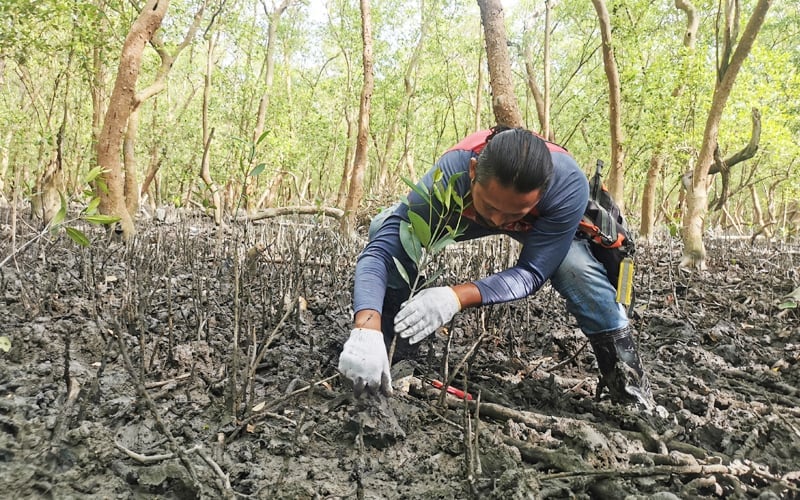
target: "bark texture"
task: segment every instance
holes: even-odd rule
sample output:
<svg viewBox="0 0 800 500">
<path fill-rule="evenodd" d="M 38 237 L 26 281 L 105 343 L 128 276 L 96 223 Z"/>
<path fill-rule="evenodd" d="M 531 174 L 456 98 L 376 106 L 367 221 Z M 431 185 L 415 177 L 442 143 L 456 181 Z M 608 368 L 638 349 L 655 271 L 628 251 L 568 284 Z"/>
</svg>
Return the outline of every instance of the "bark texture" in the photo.
<svg viewBox="0 0 800 500">
<path fill-rule="evenodd" d="M 367 151 L 369 138 L 371 102 L 374 86 L 373 54 L 370 0 L 361 0 L 362 34 L 363 52 L 362 56 L 363 68 L 363 82 L 360 103 L 358 122 L 358 127 L 355 156 L 345 208 L 345 215 L 341 220 L 342 231 L 346 234 L 350 234 L 353 229 L 356 213 L 363 196 L 363 181 L 368 162 Z"/>
<path fill-rule="evenodd" d="M 511 70 L 510 59 L 505 31 L 504 15 L 500 0 L 478 0 L 483 24 L 490 81 L 494 114 L 497 123 L 513 127 L 520 127 L 524 125 L 522 117 L 514 91 L 513 76 Z"/>
<path fill-rule="evenodd" d="M 97 164 L 105 170 L 101 177 L 108 189 L 100 191 L 100 211 L 105 214 L 119 216 L 124 238 L 128 239 L 135 234 L 133 219 L 126 206 L 124 192 L 124 172 L 120 159 L 122 142 L 128 122 L 135 105 L 135 91 L 140 71 L 142 55 L 145 45 L 151 40 L 161 23 L 169 5 L 169 0 L 148 0 L 132 26 L 124 42 L 116 79 L 97 146 Z"/>
</svg>

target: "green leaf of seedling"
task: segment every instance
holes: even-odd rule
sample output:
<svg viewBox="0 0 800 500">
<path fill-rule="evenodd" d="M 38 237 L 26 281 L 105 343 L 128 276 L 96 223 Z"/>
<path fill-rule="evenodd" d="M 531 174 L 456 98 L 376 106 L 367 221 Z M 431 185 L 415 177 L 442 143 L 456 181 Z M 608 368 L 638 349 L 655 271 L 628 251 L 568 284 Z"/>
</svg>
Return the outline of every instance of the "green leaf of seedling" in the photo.
<svg viewBox="0 0 800 500">
<path fill-rule="evenodd" d="M 414 183 L 405 177 L 401 177 L 401 178 L 405 184 L 422 198 L 426 202 L 424 203 L 430 204 L 430 196 L 426 186 L 420 186 Z"/>
<path fill-rule="evenodd" d="M 59 225 L 65 220 L 67 212 L 67 202 L 63 194 L 59 192 L 60 200 L 60 209 L 53 218 L 50 223 L 52 228 L 56 228 Z"/>
<path fill-rule="evenodd" d="M 266 131 L 264 131 L 258 138 L 255 143 L 257 145 L 261 144 L 266 138 L 268 135 L 270 131 L 268 130 Z"/>
<path fill-rule="evenodd" d="M 402 263 L 395 257 L 393 257 L 394 262 L 397 269 L 399 273 L 405 282 L 410 286 L 411 286 L 409 275 Z"/>
<path fill-rule="evenodd" d="M 102 178 L 98 178 L 96 181 L 97 189 L 104 194 L 108 194 L 108 187 L 106 183 Z"/>
<path fill-rule="evenodd" d="M 9 338 L 5 336 L 0 336 L 0 350 L 4 350 L 2 351 L 7 352 L 10 350 L 11 346 L 11 342 Z"/>
<path fill-rule="evenodd" d="M 69 227 L 65 228 L 66 233 L 73 241 L 81 246 L 86 247 L 90 246 L 90 242 L 86 235 L 81 231 L 75 228 Z"/>
<path fill-rule="evenodd" d="M 445 196 L 441 183 L 437 183 L 433 185 L 433 191 L 436 198 L 444 207 L 445 203 L 446 205 Z"/>
<path fill-rule="evenodd" d="M 448 182 L 448 186 L 450 186 L 454 187 L 459 178 L 465 174 L 465 172 L 461 171 L 463 172 L 459 172 L 455 173 L 449 177 Z"/>
<path fill-rule="evenodd" d="M 83 217 L 84 220 L 93 224 L 109 225 L 118 222 L 120 219 L 120 217 L 100 214 L 93 215 L 87 215 Z"/>
<path fill-rule="evenodd" d="M 798 303 L 791 299 L 786 301 L 785 301 L 778 305 L 778 309 L 794 309 L 798 307 Z"/>
<path fill-rule="evenodd" d="M 85 214 L 89 215 L 90 216 L 96 214 L 97 210 L 98 207 L 100 203 L 100 197 L 96 197 L 92 199 L 84 210 Z"/>
<path fill-rule="evenodd" d="M 422 247 L 419 238 L 414 233 L 411 223 L 405 222 L 401 222 L 399 232 L 401 243 L 406 253 L 415 264 L 419 265 L 422 254 Z"/>
<path fill-rule="evenodd" d="M 85 181 L 87 184 L 92 182 L 103 173 L 106 171 L 101 167 L 100 166 L 96 166 L 89 171 L 86 176 Z"/>
<path fill-rule="evenodd" d="M 265 163 L 261 163 L 259 164 L 253 168 L 249 174 L 250 177 L 255 177 L 259 175 L 265 170 L 266 165 Z"/>
<path fill-rule="evenodd" d="M 463 198 L 459 195 L 457 193 L 453 192 L 452 197 L 455 203 L 458 207 L 459 211 L 463 211 L 464 207 L 464 202 Z"/>
<path fill-rule="evenodd" d="M 412 210 L 408 210 L 408 215 L 413 230 L 413 234 L 418 238 L 422 246 L 427 248 L 431 241 L 431 230 L 429 225 L 422 217 Z"/>
</svg>

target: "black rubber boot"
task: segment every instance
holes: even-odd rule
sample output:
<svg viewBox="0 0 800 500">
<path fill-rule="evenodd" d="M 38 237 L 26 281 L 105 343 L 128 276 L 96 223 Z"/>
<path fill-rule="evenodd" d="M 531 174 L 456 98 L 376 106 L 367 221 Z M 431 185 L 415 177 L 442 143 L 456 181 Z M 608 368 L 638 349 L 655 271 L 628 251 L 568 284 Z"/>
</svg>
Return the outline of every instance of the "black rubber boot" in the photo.
<svg viewBox="0 0 800 500">
<path fill-rule="evenodd" d="M 649 409 L 655 408 L 649 381 L 643 369 L 630 326 L 621 329 L 588 336 L 597 360 L 600 372 L 600 382 L 597 389 L 597 399 L 601 395 L 604 388 L 608 389 L 612 401 L 619 403 L 638 403 Z"/>
</svg>

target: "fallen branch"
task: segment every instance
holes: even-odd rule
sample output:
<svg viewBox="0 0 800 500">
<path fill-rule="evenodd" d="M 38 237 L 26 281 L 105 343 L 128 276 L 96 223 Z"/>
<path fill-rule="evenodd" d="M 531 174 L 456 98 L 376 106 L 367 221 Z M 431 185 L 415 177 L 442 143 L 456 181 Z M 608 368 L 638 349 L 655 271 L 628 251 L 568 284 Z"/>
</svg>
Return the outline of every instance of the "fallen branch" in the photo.
<svg viewBox="0 0 800 500">
<path fill-rule="evenodd" d="M 288 215 L 321 215 L 333 218 L 337 220 L 344 216 L 344 211 L 340 209 L 331 207 L 305 206 L 291 206 L 289 207 L 281 207 L 267 208 L 255 214 L 237 217 L 236 221 L 255 221 L 270 218 Z"/>
</svg>

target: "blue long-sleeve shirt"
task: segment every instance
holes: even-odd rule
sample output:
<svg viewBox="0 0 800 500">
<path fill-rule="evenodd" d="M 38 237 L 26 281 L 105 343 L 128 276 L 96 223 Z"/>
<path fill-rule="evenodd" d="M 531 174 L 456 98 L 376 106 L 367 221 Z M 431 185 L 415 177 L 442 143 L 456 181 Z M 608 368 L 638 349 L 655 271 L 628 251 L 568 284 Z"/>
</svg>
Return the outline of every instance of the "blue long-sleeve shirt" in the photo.
<svg viewBox="0 0 800 500">
<path fill-rule="evenodd" d="M 499 303 L 520 299 L 535 293 L 554 272 L 567 254 L 588 201 L 588 183 L 585 175 L 569 153 L 551 151 L 554 169 L 550 183 L 535 208 L 536 215 L 529 214 L 515 227 L 507 229 L 492 229 L 464 216 L 462 223 L 466 223 L 466 231 L 457 240 L 467 240 L 495 234 L 506 234 L 523 244 L 515 266 L 473 282 L 480 291 L 483 305 Z M 408 269 L 413 269 L 412 261 L 407 256 L 400 241 L 399 230 L 401 221 L 408 221 L 409 206 L 401 204 L 385 220 L 360 255 L 356 267 L 354 291 L 354 312 L 369 309 L 381 312 L 389 274 L 395 267 L 394 256 Z M 478 156 L 474 151 L 455 149 L 444 154 L 433 168 L 418 183 L 429 188 L 433 185 L 433 174 L 437 166 L 442 172 L 445 185 L 454 173 L 465 172 L 454 184 L 458 194 L 468 200 L 470 190 L 469 171 L 470 159 Z M 408 195 L 409 205 L 433 227 L 437 221 L 429 221 L 429 205 L 413 191 Z"/>
</svg>

